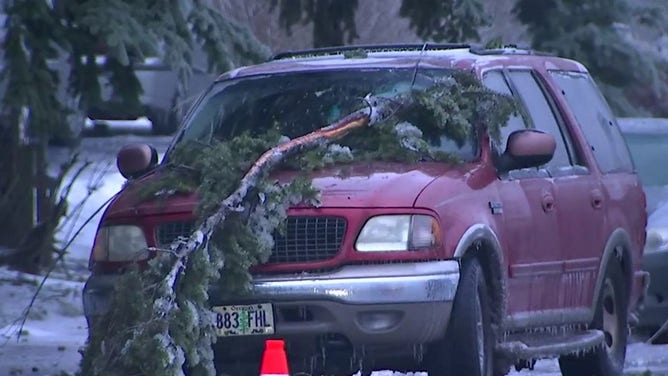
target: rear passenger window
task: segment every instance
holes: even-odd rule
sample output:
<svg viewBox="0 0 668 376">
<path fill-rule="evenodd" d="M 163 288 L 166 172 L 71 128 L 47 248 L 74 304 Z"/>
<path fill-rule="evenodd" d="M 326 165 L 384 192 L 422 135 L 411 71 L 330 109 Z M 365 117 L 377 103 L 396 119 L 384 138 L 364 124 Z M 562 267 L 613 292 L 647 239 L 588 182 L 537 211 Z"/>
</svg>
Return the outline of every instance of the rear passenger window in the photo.
<svg viewBox="0 0 668 376">
<path fill-rule="evenodd" d="M 577 120 L 602 172 L 633 171 L 633 166 L 625 142 L 618 127 L 614 116 L 607 103 L 589 75 L 585 73 L 560 71 L 550 71 L 551 75 L 560 88 Z"/>
<path fill-rule="evenodd" d="M 524 71 L 510 71 L 509 76 L 515 88 L 523 102 L 533 124 L 534 128 L 553 135 L 556 141 L 556 149 L 553 157 L 551 161 L 547 163 L 547 167 L 557 168 L 571 166 L 571 161 L 569 155 L 569 139 L 562 131 L 555 117 L 555 115 L 542 89 L 539 85 L 531 71 L 522 70 Z"/>
<path fill-rule="evenodd" d="M 513 96 L 512 92 L 501 71 L 489 71 L 483 77 L 483 84 L 489 89 L 498 93 L 510 96 Z M 499 153 L 505 152 L 507 138 L 512 132 L 517 130 L 526 129 L 526 125 L 521 116 L 518 114 L 516 115 L 511 115 L 505 127 L 500 128 L 501 138 L 499 142 L 495 142 Z"/>
</svg>

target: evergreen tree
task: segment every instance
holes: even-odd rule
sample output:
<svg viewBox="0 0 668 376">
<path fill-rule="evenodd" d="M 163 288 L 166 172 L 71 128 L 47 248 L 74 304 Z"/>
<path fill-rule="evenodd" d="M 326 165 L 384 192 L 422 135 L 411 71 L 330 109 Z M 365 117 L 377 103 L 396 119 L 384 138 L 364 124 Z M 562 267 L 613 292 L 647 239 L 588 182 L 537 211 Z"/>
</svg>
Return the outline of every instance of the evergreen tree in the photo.
<svg viewBox="0 0 668 376">
<path fill-rule="evenodd" d="M 400 15 L 409 19 L 411 26 L 423 40 L 432 40 L 438 42 L 455 42 L 476 41 L 480 39 L 478 32 L 479 27 L 489 25 L 489 19 L 485 13 L 483 1 L 479 0 L 403 0 L 400 11 Z"/>
<path fill-rule="evenodd" d="M 651 88 L 653 96 L 659 96 L 665 83 L 660 81 L 659 62 L 653 54 L 642 51 L 632 40 L 629 29 L 639 24 L 651 26 L 665 25 L 666 6 L 658 2 L 643 4 L 621 0 L 591 0 L 587 1 L 573 0 L 518 0 L 514 11 L 520 21 L 528 27 L 534 48 L 550 52 L 577 60 L 584 63 L 598 81 L 618 115 L 639 115 L 638 110 L 626 90 L 640 87 Z"/>
<path fill-rule="evenodd" d="M 354 16 L 358 6 L 358 0 L 272 0 L 272 10 L 279 8 L 281 25 L 290 33 L 293 25 L 299 23 L 313 23 L 313 44 L 315 48 L 341 45 L 352 42 L 357 36 Z"/>
<path fill-rule="evenodd" d="M 132 66 L 148 56 L 158 56 L 177 72 L 183 88 L 191 72 L 190 63 L 194 48 L 198 45 L 208 54 L 210 70 L 220 72 L 234 66 L 258 61 L 269 55 L 267 49 L 250 34 L 245 27 L 228 18 L 203 0 L 4 0 L 2 7 L 6 18 L 2 43 L 4 66 L 0 79 L 6 90 L 0 94 L 0 139 L 3 145 L 0 155 L 3 171 L 0 183 L 0 211 L 19 216 L 33 214 L 8 210 L 1 204 L 13 202 L 18 194 L 32 195 L 31 179 L 20 179 L 27 172 L 18 165 L 25 156 L 20 156 L 20 134 L 27 135 L 31 143 L 37 146 L 37 175 L 45 175 L 46 165 L 44 154 L 47 140 L 69 129 L 65 120 L 66 110 L 57 98 L 58 76 L 48 62 L 57 58 L 70 62 L 69 83 L 70 95 L 81 98 L 81 106 L 83 111 L 100 99 L 99 75 L 109 76 L 114 93 L 124 100 L 126 106 L 139 106 L 140 85 Z M 22 114 L 27 114 L 24 131 L 20 130 Z M 103 65 L 96 63 L 96 56 L 105 56 Z M 0 239 L 0 244 L 4 244 L 6 239 Z"/>
<path fill-rule="evenodd" d="M 402 0 L 400 11 L 400 16 L 410 19 L 410 25 L 423 40 L 430 40 L 438 42 L 460 42 L 479 39 L 478 28 L 486 25 L 490 22 L 484 11 L 482 0 Z M 290 32 L 292 26 L 299 23 L 308 24 L 313 23 L 313 47 L 319 47 L 336 46 L 351 43 L 358 37 L 355 22 L 355 15 L 358 5 L 358 0 L 272 0 L 272 10 L 278 8 L 280 20 L 283 27 Z"/>
</svg>

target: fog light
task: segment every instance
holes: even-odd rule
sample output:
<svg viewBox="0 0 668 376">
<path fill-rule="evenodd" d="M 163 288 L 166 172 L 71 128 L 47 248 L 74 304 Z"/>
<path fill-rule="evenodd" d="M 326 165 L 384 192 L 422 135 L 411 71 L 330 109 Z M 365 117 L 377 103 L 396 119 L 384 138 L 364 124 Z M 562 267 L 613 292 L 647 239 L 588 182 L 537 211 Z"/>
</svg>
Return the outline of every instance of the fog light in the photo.
<svg viewBox="0 0 668 376">
<path fill-rule="evenodd" d="M 363 312 L 358 314 L 357 317 L 358 324 L 365 330 L 370 331 L 387 331 L 398 325 L 403 316 L 401 312 L 393 311 L 384 311 L 380 312 Z"/>
</svg>

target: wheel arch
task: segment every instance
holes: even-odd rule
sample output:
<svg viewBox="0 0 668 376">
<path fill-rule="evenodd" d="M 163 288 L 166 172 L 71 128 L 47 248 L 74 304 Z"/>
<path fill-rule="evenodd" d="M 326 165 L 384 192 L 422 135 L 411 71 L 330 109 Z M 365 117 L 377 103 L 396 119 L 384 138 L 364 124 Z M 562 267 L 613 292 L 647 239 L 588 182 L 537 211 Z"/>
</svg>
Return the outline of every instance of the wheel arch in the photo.
<svg viewBox="0 0 668 376">
<path fill-rule="evenodd" d="M 631 239 L 627 231 L 621 228 L 617 228 L 611 234 L 608 239 L 604 248 L 599 267 L 594 292 L 595 292 L 592 307 L 592 320 L 595 310 L 599 303 L 601 289 L 602 289 L 607 269 L 611 262 L 618 262 L 621 267 L 624 278 L 625 286 L 625 299 L 630 300 L 633 281 L 633 264 Z"/>
<path fill-rule="evenodd" d="M 501 324 L 505 318 L 507 303 L 507 275 L 504 265 L 504 257 L 501 245 L 494 231 L 487 224 L 476 224 L 469 227 L 462 235 L 455 249 L 454 257 L 458 259 L 464 259 L 469 257 L 473 257 L 477 258 L 483 270 L 485 276 L 485 280 L 490 292 L 490 297 L 492 301 L 492 322 L 495 324 Z"/>
</svg>

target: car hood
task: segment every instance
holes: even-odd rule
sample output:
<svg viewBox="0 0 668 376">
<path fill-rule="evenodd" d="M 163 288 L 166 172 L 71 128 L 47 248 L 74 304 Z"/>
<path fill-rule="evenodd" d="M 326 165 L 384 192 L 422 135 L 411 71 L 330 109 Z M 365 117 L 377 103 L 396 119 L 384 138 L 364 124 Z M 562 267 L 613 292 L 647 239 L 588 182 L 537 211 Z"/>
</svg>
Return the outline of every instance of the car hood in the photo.
<svg viewBox="0 0 668 376">
<path fill-rule="evenodd" d="M 373 162 L 369 163 L 342 166 L 319 170 L 309 175 L 313 183 L 320 193 L 320 202 L 322 207 L 373 207 L 377 208 L 400 207 L 412 207 L 420 194 L 428 184 L 451 169 L 444 163 L 421 162 L 409 165 L 405 164 Z M 197 199 L 196 194 L 176 194 L 169 197 L 152 199 L 141 193 L 142 187 L 159 178 L 159 171 L 127 186 L 110 205 L 106 217 L 127 217 L 139 215 L 155 215 L 171 213 L 190 213 L 196 207 Z M 281 172 L 272 176 L 280 183 L 287 183 L 297 176 L 297 172 Z"/>
</svg>

